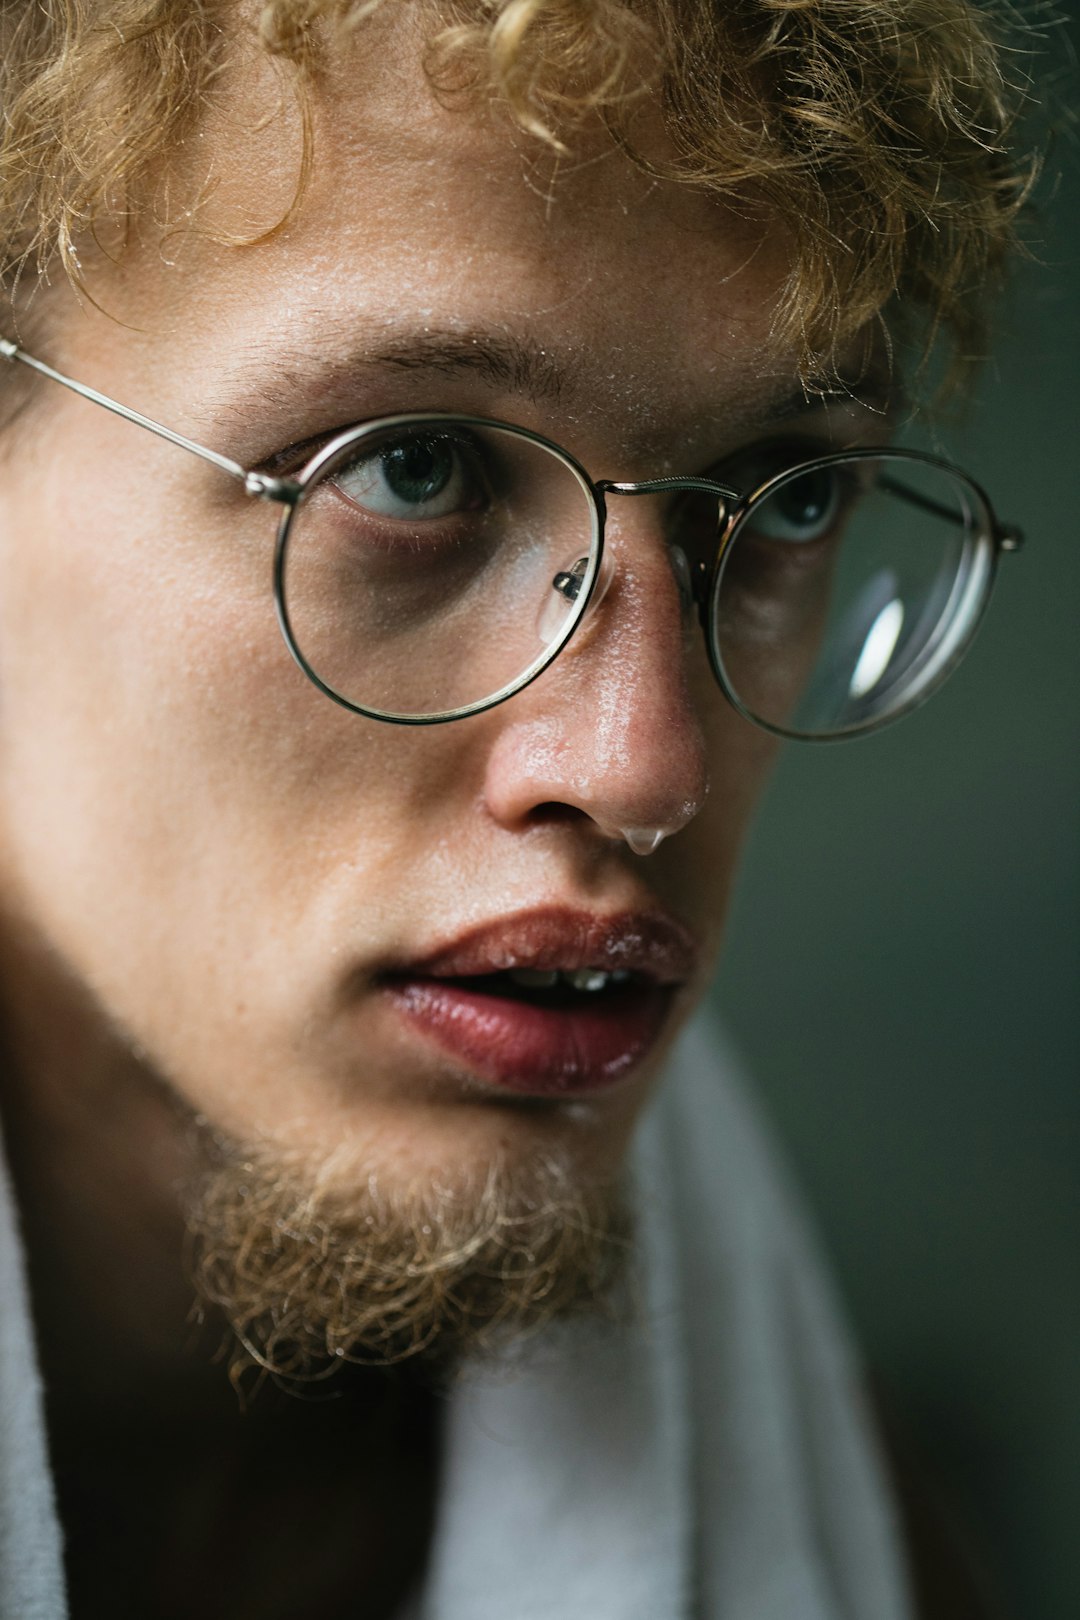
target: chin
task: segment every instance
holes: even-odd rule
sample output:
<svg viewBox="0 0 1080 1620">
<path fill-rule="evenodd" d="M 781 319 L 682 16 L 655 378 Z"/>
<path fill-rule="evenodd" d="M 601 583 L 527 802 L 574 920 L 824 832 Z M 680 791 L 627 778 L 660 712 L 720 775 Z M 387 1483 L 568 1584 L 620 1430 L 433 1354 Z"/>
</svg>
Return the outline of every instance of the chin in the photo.
<svg viewBox="0 0 1080 1620">
<path fill-rule="evenodd" d="M 464 1196 L 493 1170 L 526 1186 L 530 1178 L 557 1164 L 564 1178 L 586 1185 L 607 1182 L 620 1172 L 652 1076 L 643 1073 L 627 1081 L 616 1094 L 555 1100 L 512 1092 L 498 1092 L 467 1075 L 447 1075 L 428 1091 L 420 1088 L 389 1101 L 351 1098 L 289 1118 L 247 1133 L 216 1132 L 218 1142 L 270 1153 L 279 1164 L 347 1199 L 355 1188 L 372 1178 L 396 1196 L 421 1198 L 434 1183 Z"/>
<path fill-rule="evenodd" d="M 495 1112 L 488 1103 L 468 1111 L 441 1134 L 427 1120 L 414 1132 L 338 1135 L 319 1153 L 293 1139 L 287 1147 L 241 1142 L 198 1125 L 199 1168 L 185 1200 L 191 1274 L 203 1319 L 225 1328 L 232 1381 L 263 1375 L 304 1382 L 332 1377 L 341 1367 L 410 1364 L 441 1376 L 464 1360 L 503 1352 L 560 1319 L 585 1312 L 612 1312 L 633 1250 L 630 1194 L 619 1153 L 598 1152 L 596 1124 L 525 1104 Z"/>
</svg>

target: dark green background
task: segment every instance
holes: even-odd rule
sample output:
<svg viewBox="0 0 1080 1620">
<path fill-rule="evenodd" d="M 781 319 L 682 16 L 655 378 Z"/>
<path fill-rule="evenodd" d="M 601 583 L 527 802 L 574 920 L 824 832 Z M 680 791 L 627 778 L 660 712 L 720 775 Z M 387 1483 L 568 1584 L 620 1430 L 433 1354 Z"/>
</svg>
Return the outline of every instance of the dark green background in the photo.
<svg viewBox="0 0 1080 1620">
<path fill-rule="evenodd" d="M 945 445 L 988 488 L 1002 517 L 1027 529 L 1027 551 L 1003 562 L 990 614 L 966 663 L 929 707 L 881 737 L 838 747 L 789 747 L 748 856 L 717 995 L 791 1151 L 816 1209 L 869 1360 L 898 1401 L 927 1458 L 982 1544 L 1016 1620 L 1080 1616 L 1080 787 L 1080 168 L 1076 130 L 1058 136 L 1027 235 L 1041 262 L 1023 265 L 1001 314 L 995 351 L 964 425 L 945 429 Z M 1077 103 L 1078 78 L 1067 57 L 1080 35 L 1080 4 L 1044 46 L 1039 72 L 1059 74 L 1058 97 Z"/>
</svg>

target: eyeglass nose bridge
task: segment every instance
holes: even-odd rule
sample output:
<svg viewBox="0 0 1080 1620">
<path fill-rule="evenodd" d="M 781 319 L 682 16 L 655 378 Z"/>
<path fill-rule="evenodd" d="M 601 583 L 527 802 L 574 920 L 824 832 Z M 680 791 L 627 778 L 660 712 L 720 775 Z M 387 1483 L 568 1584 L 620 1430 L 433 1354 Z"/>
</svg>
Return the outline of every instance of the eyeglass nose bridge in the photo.
<svg viewBox="0 0 1080 1620">
<path fill-rule="evenodd" d="M 652 480 L 629 482 L 606 480 L 600 480 L 594 486 L 597 491 L 605 496 L 610 493 L 632 496 L 682 491 L 701 492 L 717 496 L 722 502 L 734 505 L 739 499 L 738 493 L 727 486 L 712 480 L 687 476 L 671 476 Z"/>
<path fill-rule="evenodd" d="M 632 481 L 599 480 L 593 486 L 605 515 L 607 495 L 638 496 L 686 492 L 707 494 L 717 500 L 717 537 L 729 526 L 731 518 L 741 499 L 737 491 L 714 480 L 689 476 L 669 476 L 650 480 Z M 672 552 L 677 555 L 676 572 L 680 586 L 691 603 L 695 604 L 704 623 L 710 571 L 709 563 L 701 557 L 692 562 L 680 547 L 672 545 Z"/>
</svg>

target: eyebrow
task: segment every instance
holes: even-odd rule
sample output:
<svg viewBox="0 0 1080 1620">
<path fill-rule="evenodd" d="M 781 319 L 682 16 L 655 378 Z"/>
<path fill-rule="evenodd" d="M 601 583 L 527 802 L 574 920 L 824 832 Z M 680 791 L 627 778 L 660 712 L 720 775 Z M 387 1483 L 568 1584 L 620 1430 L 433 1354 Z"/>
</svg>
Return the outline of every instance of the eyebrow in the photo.
<svg viewBox="0 0 1080 1620">
<path fill-rule="evenodd" d="M 236 370 L 226 412 L 244 409 L 252 397 L 273 405 L 284 402 L 298 389 L 347 398 L 363 380 L 382 374 L 415 372 L 454 378 L 472 374 L 488 384 L 542 402 L 556 402 L 564 392 L 565 375 L 554 355 L 530 339 L 487 330 L 415 328 L 386 332 L 360 347 L 355 344 L 355 327 L 340 344 L 333 344 L 333 328 L 320 327 L 318 340 L 307 345 L 291 340 L 276 343 L 270 360 L 261 354 Z"/>
<path fill-rule="evenodd" d="M 426 370 L 454 376 L 473 373 L 490 383 L 527 395 L 535 400 L 556 401 L 563 392 L 563 372 L 554 356 L 537 343 L 507 335 L 477 332 L 469 333 L 444 332 L 415 334 L 398 338 L 374 357 L 376 364 L 403 370 Z"/>
<path fill-rule="evenodd" d="M 781 398 L 766 405 L 751 426 L 777 426 L 827 410 L 851 406 L 871 412 L 887 423 L 895 417 L 906 395 L 902 381 L 897 375 L 882 368 L 869 368 L 860 378 L 830 388 L 816 389 L 800 387 Z"/>
<path fill-rule="evenodd" d="M 320 321 L 317 338 L 306 344 L 288 337 L 276 343 L 269 359 L 263 352 L 235 370 L 228 400 L 222 402 L 219 416 L 249 418 L 253 399 L 271 407 L 289 405 L 298 394 L 317 395 L 331 408 L 349 410 L 359 388 L 380 377 L 411 373 L 452 378 L 474 376 L 491 387 L 521 396 L 535 403 L 554 404 L 573 391 L 564 359 L 533 338 L 485 328 L 386 327 L 362 345 L 357 343 L 356 324 L 333 319 Z M 844 404 L 865 408 L 887 419 L 897 407 L 898 379 L 872 362 L 860 378 L 834 389 L 811 391 L 799 385 L 776 398 L 756 402 L 744 426 L 747 431 L 786 424 Z"/>
</svg>

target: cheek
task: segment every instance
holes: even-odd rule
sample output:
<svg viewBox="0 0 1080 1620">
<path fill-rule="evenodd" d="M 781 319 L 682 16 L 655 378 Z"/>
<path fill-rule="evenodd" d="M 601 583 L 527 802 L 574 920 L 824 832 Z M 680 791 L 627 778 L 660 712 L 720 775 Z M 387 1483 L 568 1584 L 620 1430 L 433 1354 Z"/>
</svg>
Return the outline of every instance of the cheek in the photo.
<svg viewBox="0 0 1080 1620">
<path fill-rule="evenodd" d="M 386 739 L 367 733 L 369 769 L 357 770 L 355 724 L 320 697 L 292 664 L 276 628 L 270 587 L 275 515 L 265 507 L 201 515 L 175 491 L 128 483 L 84 506 L 66 492 L 79 484 L 73 479 L 42 498 L 7 503 L 0 596 L 0 806 L 9 894 L 17 890 L 49 934 L 91 974 L 146 975 L 176 984 L 198 961 L 249 956 L 267 936 L 268 916 L 296 919 L 334 841 L 329 824 L 344 815 L 365 826 L 374 861 L 390 805 Z"/>
<path fill-rule="evenodd" d="M 698 714 L 703 717 L 708 765 L 708 793 L 700 814 L 652 858 L 664 870 L 666 893 L 685 916 L 696 920 L 708 942 L 706 954 L 711 960 L 719 946 L 741 851 L 781 745 L 778 739 L 743 718 L 722 696 L 703 654 L 694 660 L 691 676 L 692 697 Z"/>
<path fill-rule="evenodd" d="M 180 499 L 154 507 L 150 488 L 118 494 L 107 524 L 61 500 L 8 502 L 0 542 L 0 908 L 26 922 L 193 1103 L 213 1113 L 234 1105 L 290 1118 L 310 1089 L 329 996 L 337 992 L 342 952 L 361 955 L 402 918 L 402 871 L 433 843 L 431 823 L 470 789 L 459 738 L 438 739 L 360 720 L 319 695 L 288 657 L 274 618 L 271 579 L 274 513 L 254 506 L 238 519 L 176 520 Z M 33 546 L 8 544 L 11 533 L 34 534 Z"/>
</svg>

